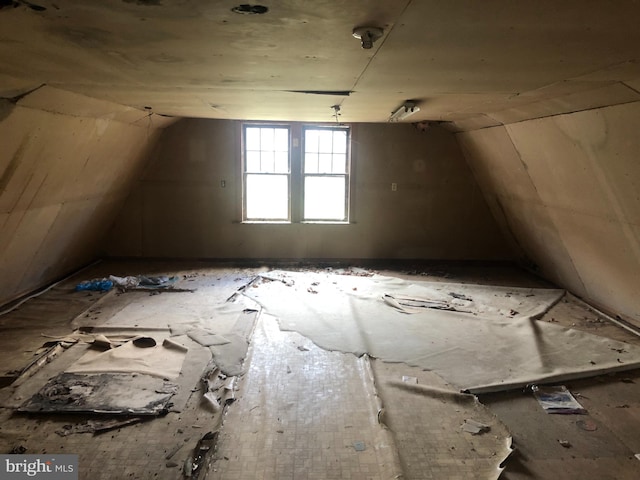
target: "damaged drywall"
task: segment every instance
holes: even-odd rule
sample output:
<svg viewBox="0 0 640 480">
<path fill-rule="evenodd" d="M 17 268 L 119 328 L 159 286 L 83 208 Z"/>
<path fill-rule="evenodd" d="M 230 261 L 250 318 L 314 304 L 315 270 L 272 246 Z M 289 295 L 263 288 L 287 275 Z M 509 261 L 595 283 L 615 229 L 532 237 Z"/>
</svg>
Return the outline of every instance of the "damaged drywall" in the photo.
<svg viewBox="0 0 640 480">
<path fill-rule="evenodd" d="M 535 262 L 541 274 L 609 311 L 636 322 L 640 322 L 640 305 L 637 294 L 640 283 L 640 170 L 636 154 L 640 147 L 636 127 L 640 113 L 640 102 L 626 104 L 522 122 L 457 134 L 468 161 L 485 193 L 488 203 L 504 229 L 520 246 L 524 254 Z"/>
<path fill-rule="evenodd" d="M 7 302 L 93 260 L 99 255 L 101 241 L 121 206 L 158 135 L 160 125 L 150 118 L 138 125 L 138 120 L 150 115 L 145 112 L 44 86 L 2 108 L 8 114 L 0 116 L 0 134 L 3 142 L 0 151 L 0 244 L 4 245 L 0 253 L 0 304 Z"/>
</svg>

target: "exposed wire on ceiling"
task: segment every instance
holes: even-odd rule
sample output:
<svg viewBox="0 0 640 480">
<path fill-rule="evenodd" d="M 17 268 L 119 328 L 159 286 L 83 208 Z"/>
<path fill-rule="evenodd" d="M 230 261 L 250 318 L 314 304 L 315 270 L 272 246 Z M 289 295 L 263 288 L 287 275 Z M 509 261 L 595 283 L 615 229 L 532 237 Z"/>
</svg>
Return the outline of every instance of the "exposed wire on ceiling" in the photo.
<svg viewBox="0 0 640 480">
<path fill-rule="evenodd" d="M 341 110 L 341 106 L 336 104 L 331 107 L 334 111 L 334 116 L 337 124 L 340 124 L 339 117 L 341 115 L 340 110 Z"/>
</svg>

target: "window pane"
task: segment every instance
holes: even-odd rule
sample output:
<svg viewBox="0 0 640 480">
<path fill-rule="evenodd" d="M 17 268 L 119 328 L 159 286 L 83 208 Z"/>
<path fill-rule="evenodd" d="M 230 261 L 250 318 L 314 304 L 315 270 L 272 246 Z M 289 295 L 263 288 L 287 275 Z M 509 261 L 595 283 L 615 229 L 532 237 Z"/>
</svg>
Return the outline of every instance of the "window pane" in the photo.
<svg viewBox="0 0 640 480">
<path fill-rule="evenodd" d="M 277 151 L 275 154 L 275 173 L 289 173 L 289 159 L 288 152 Z"/>
<path fill-rule="evenodd" d="M 346 153 L 346 146 L 347 136 L 346 131 L 333 131 L 333 153 Z"/>
<path fill-rule="evenodd" d="M 260 128 L 260 149 L 264 151 L 269 150 L 274 151 L 274 128 Z"/>
<path fill-rule="evenodd" d="M 346 206 L 345 195 L 346 177 L 321 177 L 311 176 L 305 177 L 304 192 L 304 218 L 307 220 L 346 220 Z"/>
<path fill-rule="evenodd" d="M 260 150 L 260 128 L 253 128 L 247 127 L 245 131 L 246 133 L 245 139 L 246 145 L 246 150 L 256 150 L 254 151 Z"/>
<path fill-rule="evenodd" d="M 332 154 L 320 153 L 319 156 L 319 160 L 318 173 L 332 173 Z"/>
<path fill-rule="evenodd" d="M 245 167 L 247 172 L 260 172 L 260 153 L 256 151 L 246 151 L 246 163 Z"/>
<path fill-rule="evenodd" d="M 333 166 L 332 173 L 341 174 L 346 174 L 346 154 L 333 154 Z"/>
<path fill-rule="evenodd" d="M 287 220 L 289 208 L 288 175 L 271 175 L 249 174 L 246 177 L 246 218 L 260 220 L 264 219 L 273 220 Z"/>
<path fill-rule="evenodd" d="M 275 128 L 274 145 L 274 150 L 282 152 L 288 152 L 289 148 L 289 140 L 288 129 L 280 128 L 276 129 Z"/>
<path fill-rule="evenodd" d="M 261 167 L 260 171 L 264 173 L 275 173 L 274 166 L 274 151 L 261 151 Z"/>
<path fill-rule="evenodd" d="M 318 153 L 305 153 L 304 167 L 305 173 L 318 173 Z"/>
<path fill-rule="evenodd" d="M 305 152 L 318 152 L 318 130 L 305 130 Z"/>
<path fill-rule="evenodd" d="M 324 153 L 331 153 L 333 149 L 333 131 L 329 130 L 318 130 L 319 136 L 319 152 Z"/>
</svg>

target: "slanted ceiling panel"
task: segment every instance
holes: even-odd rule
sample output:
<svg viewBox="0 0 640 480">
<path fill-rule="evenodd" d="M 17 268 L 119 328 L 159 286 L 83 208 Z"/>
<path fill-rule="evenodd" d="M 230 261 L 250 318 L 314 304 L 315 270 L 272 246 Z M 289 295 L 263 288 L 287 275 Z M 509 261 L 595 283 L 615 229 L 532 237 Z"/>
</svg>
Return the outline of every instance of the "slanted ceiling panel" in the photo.
<svg viewBox="0 0 640 480">
<path fill-rule="evenodd" d="M 502 204 L 506 221 L 523 227 L 513 230 L 513 235 L 529 256 L 540 265 L 543 274 L 586 298 L 640 323 L 640 301 L 637 294 L 640 283 L 640 165 L 637 159 L 640 143 L 636 130 L 640 117 L 640 102 L 628 104 L 516 123 L 506 126 L 458 134 L 466 156 L 481 182 L 487 186 L 488 198 L 497 197 Z M 522 181 L 514 181 L 499 173 L 519 168 Z M 511 145 L 509 155 L 501 152 L 495 141 L 499 137 L 500 144 Z M 536 249 L 531 244 L 531 237 L 541 238 Z M 526 181 L 528 194 L 523 195 L 522 184 Z M 552 270 L 558 266 L 564 267 L 557 271 Z M 539 216 L 530 214 L 535 209 Z"/>
<path fill-rule="evenodd" d="M 155 142 L 159 130 L 151 126 L 139 127 L 113 120 L 130 110 L 104 101 L 96 110 L 96 101 L 74 94 L 71 99 L 67 93 L 47 88 L 30 100 L 28 95 L 15 106 L 5 109 L 6 114 L 0 119 L 0 187 L 0 272 L 0 305 L 59 277 L 97 257 L 101 249 L 104 235 L 125 199 L 133 179 L 137 177 L 151 145 Z M 64 104 L 65 113 L 52 113 L 35 107 Z M 101 118 L 90 117 L 94 113 Z"/>
<path fill-rule="evenodd" d="M 504 124 L 512 123 L 530 119 L 545 117 L 559 114 L 568 113 L 612 105 L 634 102 L 640 100 L 640 94 L 622 83 L 614 83 L 609 85 L 583 91 L 566 94 L 558 94 L 550 95 L 546 98 L 541 94 L 542 98 L 538 98 L 538 95 L 531 95 L 532 101 L 526 103 L 527 96 L 523 96 L 523 101 L 521 105 L 490 113 L 491 117 Z"/>
<path fill-rule="evenodd" d="M 457 135 L 463 151 L 466 156 L 493 213 L 506 237 L 512 242 L 522 261 L 530 265 L 535 262 L 546 277 L 575 291 L 582 290 L 582 285 L 556 228 L 545 207 L 541 202 L 535 185 L 529 176 L 526 165 L 521 161 L 519 154 L 504 127 L 495 127 Z"/>
</svg>

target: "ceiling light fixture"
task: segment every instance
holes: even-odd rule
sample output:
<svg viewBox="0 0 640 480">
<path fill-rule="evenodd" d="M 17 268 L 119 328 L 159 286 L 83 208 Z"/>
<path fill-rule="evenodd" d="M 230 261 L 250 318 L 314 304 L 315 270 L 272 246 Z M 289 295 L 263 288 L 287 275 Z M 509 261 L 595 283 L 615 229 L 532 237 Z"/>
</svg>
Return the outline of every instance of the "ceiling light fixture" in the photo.
<svg viewBox="0 0 640 480">
<path fill-rule="evenodd" d="M 393 112 L 389 118 L 389 122 L 398 122 L 407 118 L 420 110 L 416 102 L 411 100 L 407 100 L 398 108 Z"/>
<path fill-rule="evenodd" d="M 371 49 L 375 41 L 382 37 L 383 33 L 383 29 L 376 27 L 358 27 L 353 30 L 352 35 L 356 38 L 361 39 L 361 45 L 363 49 Z"/>
</svg>

